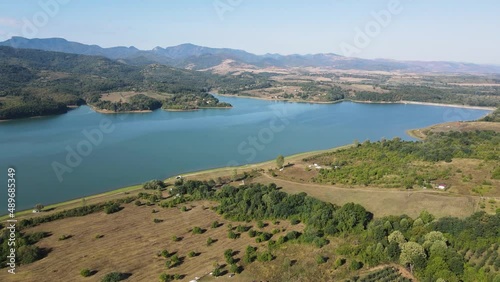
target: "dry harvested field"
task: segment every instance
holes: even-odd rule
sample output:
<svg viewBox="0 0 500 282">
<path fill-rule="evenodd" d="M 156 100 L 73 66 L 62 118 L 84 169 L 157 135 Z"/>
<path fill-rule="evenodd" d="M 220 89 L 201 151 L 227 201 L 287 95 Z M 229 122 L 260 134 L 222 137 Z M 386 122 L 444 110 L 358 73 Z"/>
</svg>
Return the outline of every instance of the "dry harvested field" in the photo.
<svg viewBox="0 0 500 282">
<path fill-rule="evenodd" d="M 115 271 L 132 274 L 126 281 L 158 281 L 159 275 L 163 272 L 186 275 L 182 281 L 189 281 L 196 276 L 202 277 L 214 269 L 213 263 L 224 264 L 224 250 L 231 249 L 241 252 L 234 257 L 241 258 L 247 245 L 258 246 L 257 251 L 267 249 L 267 242 L 258 244 L 245 232 L 237 239 L 228 239 L 228 224 L 252 226 L 259 230 L 254 222 L 242 223 L 228 221 L 209 209 L 214 203 L 205 201 L 186 204 L 191 210 L 183 212 L 178 208 L 164 208 L 126 204 L 123 210 L 113 214 L 97 213 L 82 217 L 62 219 L 25 230 L 29 233 L 39 231 L 52 232 L 51 236 L 41 240 L 36 246 L 50 250 L 46 257 L 29 265 L 19 267 L 15 276 L 4 271 L 0 272 L 0 281 L 99 281 L 105 274 Z M 274 229 L 284 230 L 273 236 L 280 236 L 284 232 L 304 229 L 302 224 L 292 226 L 286 220 L 275 224 L 270 222 L 262 230 L 270 232 Z M 167 270 L 165 266 L 165 258 L 157 256 L 157 253 L 165 249 L 171 253 L 175 253 L 184 260 L 182 264 Z M 238 281 L 250 281 L 259 274 L 249 271 L 242 272 Z M 84 267 L 98 272 L 89 278 L 82 278 L 79 273 Z M 207 230 L 202 234 L 192 234 L 191 229 L 196 226 Z M 217 220 L 223 225 L 214 229 L 210 228 L 211 223 Z M 208 247 L 206 242 L 208 237 L 218 240 Z M 191 258 L 186 255 L 192 250 L 199 254 Z M 72 235 L 68 240 L 58 240 L 62 235 Z M 183 237 L 179 242 L 173 242 L 172 236 Z M 153 222 L 154 218 L 164 220 L 158 224 Z M 152 213 L 153 208 L 159 212 Z M 96 238 L 101 234 L 103 238 Z"/>
</svg>

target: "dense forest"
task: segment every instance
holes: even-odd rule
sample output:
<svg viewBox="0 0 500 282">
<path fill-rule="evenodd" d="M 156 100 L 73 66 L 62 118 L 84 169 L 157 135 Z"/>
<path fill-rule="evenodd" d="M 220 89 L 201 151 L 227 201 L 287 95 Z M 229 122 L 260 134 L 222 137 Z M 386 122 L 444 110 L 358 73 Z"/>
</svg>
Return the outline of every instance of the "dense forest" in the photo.
<svg viewBox="0 0 500 282">
<path fill-rule="evenodd" d="M 432 182 L 437 179 L 446 177 L 451 171 L 431 166 L 427 166 L 421 162 L 436 162 L 440 161 L 451 162 L 453 158 L 469 158 L 489 161 L 492 166 L 491 179 L 497 179 L 496 170 L 500 170 L 500 155 L 498 151 L 500 143 L 500 133 L 492 131 L 473 131 L 465 132 L 430 133 L 426 140 L 416 142 L 404 141 L 399 138 L 370 142 L 356 143 L 354 147 L 307 158 L 303 161 L 319 163 L 329 167 L 320 170 L 314 181 L 321 183 L 363 185 L 376 185 L 384 187 L 402 187 L 411 188 L 415 186 L 432 188 Z"/>
<path fill-rule="evenodd" d="M 421 102 L 428 102 L 448 104 L 453 104 L 477 106 L 500 106 L 500 89 L 496 89 L 487 93 L 483 94 L 477 91 L 475 92 L 462 87 L 454 87 L 448 88 L 413 85 L 386 85 L 380 87 L 388 92 L 382 93 L 370 91 L 355 91 L 351 99 L 363 101 L 386 102 L 410 101 Z"/>
<path fill-rule="evenodd" d="M 162 103 L 156 99 L 147 96 L 143 94 L 138 94 L 133 96 L 132 96 L 128 102 L 113 102 L 105 100 L 101 100 L 97 99 L 98 100 L 91 104 L 100 109 L 104 109 L 116 112 L 134 111 L 155 110 L 161 108 Z"/>
<path fill-rule="evenodd" d="M 177 94 L 171 97 L 167 98 L 163 104 L 163 109 L 174 110 L 190 110 L 204 108 L 226 108 L 231 107 L 231 104 L 219 101 L 218 99 L 208 93 L 204 93 L 199 95 L 191 94 Z"/>
<path fill-rule="evenodd" d="M 424 211 L 418 218 L 414 219 L 404 215 L 400 216 L 391 216 L 371 221 L 365 233 L 360 236 L 362 244 L 355 246 L 346 245 L 343 251 L 346 255 L 355 256 L 368 266 L 375 266 L 382 263 L 393 262 L 406 266 L 416 274 L 423 281 L 500 281 L 500 262 L 498 249 L 500 242 L 500 213 L 489 215 L 483 212 L 478 212 L 467 218 L 462 219 L 447 217 L 436 220 L 432 215 Z"/>
</svg>

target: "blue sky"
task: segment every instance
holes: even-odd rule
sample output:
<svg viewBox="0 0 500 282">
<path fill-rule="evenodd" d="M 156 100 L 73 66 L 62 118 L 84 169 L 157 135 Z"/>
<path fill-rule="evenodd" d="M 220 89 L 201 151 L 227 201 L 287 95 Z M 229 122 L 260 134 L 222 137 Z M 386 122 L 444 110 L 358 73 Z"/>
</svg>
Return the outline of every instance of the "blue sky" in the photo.
<svg viewBox="0 0 500 282">
<path fill-rule="evenodd" d="M 74 41 L 106 47 L 117 46 L 135 46 L 141 49 L 151 49 L 157 46 L 165 47 L 189 42 L 195 44 L 212 47 L 224 47 L 241 49 L 258 54 L 271 53 L 298 54 L 328 52 L 365 58 L 384 58 L 410 60 L 442 60 L 500 64 L 500 2 L 492 0 L 473 1 L 459 0 L 328 0 L 321 1 L 283 0 L 156 0 L 143 1 L 135 0 L 53 0 L 23 1 L 0 0 L 0 40 L 4 40 L 13 35 L 42 38 L 61 37 Z M 390 14 L 390 19 L 384 22 L 375 18 L 374 13 Z M 360 32 L 366 35 L 364 44 L 355 44 Z M 390 4 L 398 6 L 397 13 L 387 8 Z M 371 27 L 373 32 L 370 36 L 365 31 Z"/>
</svg>

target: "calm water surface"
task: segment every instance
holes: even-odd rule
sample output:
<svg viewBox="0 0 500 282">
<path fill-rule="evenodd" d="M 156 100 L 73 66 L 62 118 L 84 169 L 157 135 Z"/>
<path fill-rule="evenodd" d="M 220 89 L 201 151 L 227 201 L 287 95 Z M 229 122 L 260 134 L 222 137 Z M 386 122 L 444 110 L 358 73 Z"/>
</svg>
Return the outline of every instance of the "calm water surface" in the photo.
<svg viewBox="0 0 500 282">
<path fill-rule="evenodd" d="M 6 180 L 8 167 L 14 167 L 17 172 L 17 209 L 29 209 L 37 203 L 49 204 L 82 197 L 154 179 L 160 179 L 192 171 L 231 165 L 253 163 L 273 159 L 279 154 L 288 155 L 301 152 L 330 148 L 351 143 L 356 139 L 360 141 L 397 137 L 410 140 L 404 131 L 449 121 L 478 119 L 489 111 L 430 106 L 394 104 L 362 104 L 347 102 L 336 104 L 319 104 L 291 103 L 250 99 L 218 97 L 234 105 L 233 109 L 205 110 L 190 112 L 169 112 L 158 110 L 152 113 L 107 115 L 94 112 L 89 107 L 83 106 L 63 115 L 32 119 L 26 119 L 0 123 L 0 182 L 3 186 L 0 207 L 0 214 L 6 214 Z"/>
</svg>

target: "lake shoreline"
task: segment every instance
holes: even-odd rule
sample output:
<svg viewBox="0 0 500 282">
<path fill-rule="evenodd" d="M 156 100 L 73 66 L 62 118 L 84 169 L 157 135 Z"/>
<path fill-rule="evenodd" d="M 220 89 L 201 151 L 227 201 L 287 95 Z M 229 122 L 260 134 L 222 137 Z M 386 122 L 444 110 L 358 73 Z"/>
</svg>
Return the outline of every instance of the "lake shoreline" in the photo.
<svg viewBox="0 0 500 282">
<path fill-rule="evenodd" d="M 81 203 L 83 201 L 101 199 L 122 193 L 124 197 L 129 193 L 143 189 L 142 184 L 144 183 L 138 183 L 101 193 L 93 194 L 87 196 L 70 199 L 69 200 L 55 203 L 47 204 L 44 209 L 47 210 L 69 206 Z M 258 168 L 267 165 L 273 164 L 276 160 L 272 159 L 266 161 L 231 167 L 227 166 L 223 167 L 212 168 L 196 171 L 191 171 L 180 174 L 184 177 L 190 177 L 209 173 L 225 171 L 229 173 L 235 169 L 238 170 L 245 170 Z M 351 147 L 354 144 L 349 144 L 322 150 L 307 151 L 287 156 L 284 159 L 288 159 L 300 157 L 304 157 L 334 151 Z M 24 210 L 16 211 L 15 215 L 16 217 L 32 214 L 32 209 L 26 209 Z M 8 219 L 8 215 L 2 214 L 4 215 L 0 215 L 0 222 L 4 222 Z M 174 175 L 164 179 L 165 182 L 170 181 L 175 181 L 175 175 Z M 41 213 L 35 213 L 39 215 Z"/>
<path fill-rule="evenodd" d="M 119 123 L 120 131 L 116 131 L 114 135 L 107 135 L 106 139 L 110 144 L 121 143 L 125 139 L 121 137 L 138 136 L 142 138 L 137 139 L 133 139 L 134 147 L 143 142 L 151 142 L 151 138 L 144 138 L 145 133 L 155 133 L 151 136 L 158 136 L 158 131 L 163 138 L 158 138 L 156 143 L 152 142 L 152 147 L 160 150 L 164 150 L 163 141 L 169 138 L 166 129 L 172 129 L 172 132 L 181 132 L 181 136 L 186 132 L 190 132 L 192 128 L 205 128 L 225 126 L 231 130 L 239 128 L 234 123 L 235 119 L 243 124 L 251 127 L 235 131 L 237 136 L 231 140 L 235 146 L 229 148 L 222 146 L 218 143 L 213 145 L 225 154 L 234 155 L 232 160 L 239 160 L 240 164 L 248 163 L 248 165 L 237 168 L 247 170 L 260 166 L 251 161 L 250 155 L 246 158 L 240 159 L 258 148 L 254 148 L 247 143 L 246 147 L 243 147 L 245 154 L 241 153 L 236 145 L 241 144 L 250 137 L 248 132 L 252 133 L 258 137 L 263 132 L 261 123 L 254 124 L 253 119 L 248 120 L 248 114 L 258 112 L 262 109 L 264 110 L 261 114 L 264 122 L 269 121 L 269 128 L 264 130 L 272 130 L 273 126 L 281 125 L 272 122 L 280 122 L 275 120 L 274 112 L 276 103 L 270 102 L 261 102 L 242 99 L 237 102 L 236 99 L 226 99 L 233 102 L 237 105 L 233 111 L 224 111 L 220 114 L 216 113 L 208 115 L 204 113 L 196 114 L 186 114 L 190 117 L 197 117 L 194 119 L 184 119 L 187 115 L 182 113 L 180 123 L 172 122 L 170 117 L 176 117 L 157 112 L 160 117 L 153 115 L 153 120 L 158 122 L 149 123 L 149 115 L 138 115 L 142 117 L 137 119 L 143 123 L 134 123 L 132 127 L 127 123 Z M 177 165 L 163 161 L 156 161 L 153 157 L 151 166 L 146 169 L 140 166 L 134 171 L 128 172 L 128 167 L 125 165 L 112 163 L 109 159 L 96 154 L 92 157 L 98 158 L 99 162 L 94 164 L 98 167 L 105 163 L 115 168 L 113 177 L 118 179 L 112 181 L 107 179 L 106 183 L 99 183 L 86 179 L 90 176 L 101 177 L 100 173 L 94 175 L 87 173 L 83 170 L 79 170 L 76 175 L 81 178 L 84 184 L 79 183 L 57 184 L 50 189 L 57 191 L 56 189 L 66 189 L 69 184 L 75 185 L 75 192 L 71 192 L 64 196 L 59 196 L 46 195 L 42 193 L 35 193 L 36 196 L 21 193 L 19 196 L 25 199 L 31 199 L 18 208 L 20 210 L 28 209 L 28 214 L 34 204 L 39 202 L 45 205 L 50 205 L 54 203 L 60 205 L 72 199 L 81 200 L 86 197 L 93 197 L 103 194 L 108 195 L 109 191 L 116 194 L 116 189 L 126 188 L 143 182 L 149 179 L 160 179 L 186 173 L 190 175 L 199 173 L 201 178 L 206 176 L 207 168 L 218 168 L 224 170 L 221 174 L 230 175 L 231 171 L 234 167 L 223 167 L 228 165 L 228 162 L 215 161 L 212 152 L 203 147 L 204 143 L 202 136 L 201 138 L 195 138 L 193 144 L 198 144 L 195 151 L 204 158 L 197 160 L 204 165 Z M 405 126 L 401 128 L 379 136 L 379 133 L 364 133 L 363 126 L 372 114 L 365 114 L 365 118 L 361 118 L 346 123 L 358 128 L 355 135 L 351 138 L 345 137 L 350 135 L 342 134 L 342 138 L 335 139 L 339 133 L 335 133 L 337 129 L 341 134 L 343 126 L 336 126 L 324 141 L 317 142 L 308 138 L 304 138 L 303 142 L 298 142 L 296 146 L 288 150 L 283 150 L 278 148 L 274 148 L 262 154 L 258 159 L 252 158 L 259 161 L 268 160 L 272 161 L 277 154 L 290 155 L 299 152 L 304 152 L 309 154 L 316 153 L 315 149 L 337 148 L 338 146 L 350 143 L 357 138 L 366 140 L 370 139 L 374 141 L 378 140 L 383 136 L 408 136 L 404 128 L 413 128 L 424 127 L 430 124 L 438 123 L 443 120 L 443 115 L 447 110 L 443 108 L 427 108 L 423 107 L 406 115 L 413 126 Z M 330 126 L 330 124 L 318 123 L 314 120 L 307 120 L 312 115 L 324 115 L 321 120 L 329 118 L 345 119 L 351 121 L 352 113 L 359 111 L 358 113 L 364 112 L 365 108 L 370 113 L 374 113 L 374 116 L 391 116 L 391 113 L 400 116 L 404 116 L 408 109 L 416 106 L 392 106 L 388 107 L 368 106 L 357 106 L 353 103 L 345 103 L 342 107 L 341 102 L 334 108 L 340 108 L 336 111 L 332 111 L 330 106 L 318 107 L 307 104 L 294 104 L 282 105 L 285 107 L 291 107 L 292 112 L 286 113 L 287 117 L 294 118 L 298 116 L 306 125 L 311 126 L 318 124 L 318 128 L 323 129 Z M 67 121 L 68 125 L 71 129 L 67 135 L 75 139 L 73 148 L 84 142 L 89 142 L 81 137 L 82 131 L 76 130 L 73 123 L 77 121 L 77 128 L 91 128 L 96 126 L 101 121 L 103 116 L 95 112 L 88 105 L 75 111 L 76 116 L 69 118 L 47 119 L 48 125 L 53 124 L 60 126 L 63 121 Z M 54 171 L 50 166 L 50 162 L 65 160 L 64 155 L 68 156 L 67 149 L 63 150 L 59 144 L 55 144 L 47 147 L 61 153 L 59 157 L 48 156 L 45 161 L 48 165 L 44 167 L 45 174 L 39 176 L 48 183 L 55 182 L 53 176 Z M 184 152 L 184 156 L 189 156 L 191 152 L 182 142 L 174 144 L 178 150 L 169 152 L 174 156 L 179 155 L 183 155 L 178 152 Z M 479 111 L 481 112 L 471 113 L 470 119 L 477 119 L 488 111 Z M 15 127 L 5 126 L 5 136 L 11 136 L 7 133 L 12 131 Z M 277 136 L 276 143 L 284 142 L 283 135 L 274 134 Z M 5 150 L 7 156 L 16 157 L 15 150 L 11 149 L 12 153 L 7 150 Z M 37 175 L 38 171 L 30 171 L 28 166 L 25 175 Z M 139 135 L 128 133 L 135 128 L 141 128 Z M 35 185 L 32 180 L 26 182 L 25 187 L 30 187 Z M 104 154 L 110 154 L 109 152 L 118 151 L 110 146 L 109 150 L 105 150 Z M 380 125 L 387 129 L 388 121 L 382 120 Z M 38 126 L 38 122 L 32 123 L 25 125 L 34 127 Z M 135 152 L 129 155 L 128 153 L 123 156 L 124 159 L 130 158 Z M 291 123 L 289 130 L 295 129 L 294 123 Z M 425 117 L 431 117 L 428 122 L 424 122 Z M 149 154 L 149 146 L 148 149 L 140 149 Z M 142 130 L 146 124 L 149 126 L 146 130 Z M 14 148 L 23 146 L 18 146 L 13 143 Z M 32 156 L 25 158 L 28 160 L 32 159 Z M 422 117 L 422 119 L 415 119 L 415 117 Z M 280 127 L 273 127 L 276 129 L 281 130 Z M 11 162 L 18 162 L 17 158 Z M 201 171 L 195 171 L 198 169 L 204 169 Z M 421 114 L 426 112 L 430 115 Z M 41 139 L 46 137 L 42 134 Z M 11 148 L 6 146 L 4 149 Z M 283 125 L 287 125 L 284 121 Z M 72 206 L 76 206 L 73 202 Z M 413 122 L 417 120 L 420 122 Z"/>
<path fill-rule="evenodd" d="M 450 104 L 442 104 L 440 103 L 426 102 L 408 101 L 404 100 L 392 102 L 393 101 L 368 101 L 360 100 L 344 99 L 333 101 L 313 101 L 301 100 L 281 99 L 277 99 L 261 97 L 248 96 L 244 96 L 225 94 L 214 93 L 213 94 L 224 97 L 245 98 L 262 100 L 271 101 L 275 101 L 297 103 L 324 104 L 335 104 L 345 102 L 350 102 L 364 104 L 408 104 L 430 106 L 437 106 L 458 108 L 471 109 L 485 110 L 489 110 L 493 111 L 497 109 L 496 107 L 474 106 L 470 105 Z"/>
<path fill-rule="evenodd" d="M 334 101 L 327 101 L 329 102 L 319 101 L 293 100 L 285 99 L 277 99 L 258 97 L 220 94 L 213 92 L 212 94 L 224 97 L 241 98 L 255 99 L 269 101 L 276 101 L 294 103 L 323 104 L 336 104 L 344 102 L 350 102 L 362 104 L 407 104 L 429 106 L 435 106 L 456 108 L 494 111 L 498 108 L 492 107 L 451 104 L 444 104 L 428 102 L 404 101 L 404 100 L 395 102 L 373 101 L 369 101 L 345 99 Z M 115 112 L 110 110 L 103 109 L 99 109 L 91 105 L 87 105 L 95 112 L 103 114 L 124 114 L 147 113 L 151 113 L 156 110 L 139 110 Z M 163 109 L 161 110 L 172 112 L 191 112 L 206 109 L 231 109 L 234 107 L 202 107 L 195 109 Z M 55 114 L 51 115 L 47 115 L 10 119 L 0 119 L 0 123 L 25 119 L 32 119 L 51 116 L 58 116 L 62 114 Z M 68 106 L 69 110 L 75 109 L 81 106 Z"/>
</svg>

